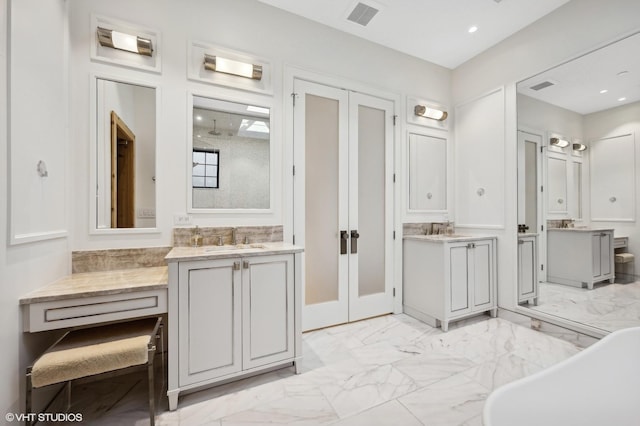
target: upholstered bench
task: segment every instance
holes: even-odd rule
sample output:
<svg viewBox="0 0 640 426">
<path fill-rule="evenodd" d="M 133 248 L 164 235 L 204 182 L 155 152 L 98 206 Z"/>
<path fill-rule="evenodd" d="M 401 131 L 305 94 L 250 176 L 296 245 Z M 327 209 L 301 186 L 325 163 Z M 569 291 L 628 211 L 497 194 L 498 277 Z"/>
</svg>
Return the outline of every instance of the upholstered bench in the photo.
<svg viewBox="0 0 640 426">
<path fill-rule="evenodd" d="M 125 322 L 69 331 L 55 343 L 26 370 L 26 412 L 31 413 L 31 397 L 32 389 L 67 382 L 69 399 L 70 397 L 71 381 L 88 377 L 120 373 L 125 369 L 147 366 L 148 378 L 150 424 L 154 426 L 155 414 L 154 377 L 154 358 L 157 339 L 162 317 L 155 317 Z"/>
</svg>

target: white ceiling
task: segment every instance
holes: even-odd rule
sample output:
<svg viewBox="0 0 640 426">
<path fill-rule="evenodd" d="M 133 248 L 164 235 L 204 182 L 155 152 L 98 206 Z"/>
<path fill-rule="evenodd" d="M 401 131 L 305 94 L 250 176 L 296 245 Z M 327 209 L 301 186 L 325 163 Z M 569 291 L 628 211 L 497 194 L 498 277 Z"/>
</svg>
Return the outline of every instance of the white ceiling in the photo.
<svg viewBox="0 0 640 426">
<path fill-rule="evenodd" d="M 451 69 L 455 68 L 480 53 L 503 40 L 569 1 L 565 0 L 258 0 L 264 3 L 396 50 Z M 348 16 L 359 2 L 380 10 L 366 27 L 347 20 Z M 471 35 L 467 30 L 474 24 L 479 29 Z"/>
<path fill-rule="evenodd" d="M 518 92 L 531 97 L 584 115 L 631 103 L 640 101 L 640 33 L 627 38 L 561 65 L 518 83 Z M 551 81 L 557 84 L 538 91 L 532 90 L 531 87 L 545 81 Z M 599 93 L 606 89 L 607 93 Z M 623 97 L 627 99 L 621 101 Z"/>
</svg>

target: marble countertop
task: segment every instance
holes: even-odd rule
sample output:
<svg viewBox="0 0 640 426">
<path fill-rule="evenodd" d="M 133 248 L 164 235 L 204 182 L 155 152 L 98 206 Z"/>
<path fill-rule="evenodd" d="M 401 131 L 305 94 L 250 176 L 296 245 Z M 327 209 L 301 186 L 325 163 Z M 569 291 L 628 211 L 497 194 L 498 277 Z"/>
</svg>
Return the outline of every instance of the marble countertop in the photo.
<svg viewBox="0 0 640 426">
<path fill-rule="evenodd" d="M 546 230 L 551 231 L 572 232 L 600 232 L 609 231 L 613 232 L 615 230 L 612 228 L 604 228 L 584 227 L 576 227 L 572 228 L 549 228 Z"/>
<path fill-rule="evenodd" d="M 402 239 L 408 240 L 423 241 L 439 243 L 452 242 L 458 242 L 473 241 L 482 240 L 490 238 L 496 238 L 496 236 L 488 235 L 471 235 L 453 234 L 451 235 L 405 235 Z"/>
<path fill-rule="evenodd" d="M 168 285 L 168 270 L 166 266 L 105 271 L 78 273 L 64 277 L 52 283 L 31 292 L 21 297 L 19 301 L 21 305 L 24 305 L 41 302 L 117 294 L 158 289 L 166 289 Z"/>
<path fill-rule="evenodd" d="M 183 261 L 200 260 L 210 260 L 250 256 L 259 256 L 281 254 L 299 253 L 305 251 L 302 247 L 283 242 L 263 242 L 265 243 L 246 244 L 215 246 L 189 247 L 176 247 L 171 250 L 165 258 L 168 263 Z"/>
</svg>

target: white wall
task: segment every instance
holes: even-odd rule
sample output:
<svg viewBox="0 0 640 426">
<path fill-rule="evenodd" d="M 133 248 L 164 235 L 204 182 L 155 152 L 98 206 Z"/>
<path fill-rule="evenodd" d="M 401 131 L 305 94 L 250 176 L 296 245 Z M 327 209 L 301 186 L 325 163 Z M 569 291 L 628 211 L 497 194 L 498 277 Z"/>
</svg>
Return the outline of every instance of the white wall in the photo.
<svg viewBox="0 0 640 426">
<path fill-rule="evenodd" d="M 150 0 L 142 0 L 132 3 L 125 0 L 109 1 L 71 1 L 71 80 L 76 82 L 71 91 L 72 162 L 74 166 L 73 237 L 72 248 L 76 250 L 104 248 L 170 245 L 174 213 L 185 213 L 187 209 L 187 114 L 187 90 L 209 97 L 224 96 L 242 97 L 245 93 L 187 80 L 187 50 L 188 40 L 197 40 L 253 54 L 269 60 L 272 64 L 273 98 L 273 143 L 278 145 L 272 165 L 276 173 L 275 212 L 262 218 L 203 214 L 193 216 L 193 224 L 215 226 L 257 223 L 266 224 L 284 224 L 284 204 L 283 172 L 291 168 L 283 163 L 284 135 L 284 103 L 291 101 L 289 94 L 283 94 L 283 70 L 290 65 L 338 78 L 343 81 L 355 81 L 383 91 L 432 99 L 448 105 L 450 98 L 450 70 L 414 58 L 340 32 L 252 0 L 193 0 L 187 3 L 171 0 L 160 3 Z M 88 186 L 92 179 L 85 164 L 89 159 L 89 144 L 94 142 L 89 132 L 89 84 L 83 84 L 92 72 L 114 75 L 124 78 L 148 81 L 161 87 L 161 112 L 157 141 L 157 224 L 160 234 L 95 236 L 89 235 Z M 159 30 L 162 36 L 162 74 L 157 74 L 89 61 L 91 12 Z"/>
<path fill-rule="evenodd" d="M 640 257 L 640 226 L 638 226 L 638 214 L 640 210 L 640 174 L 637 169 L 640 164 L 640 150 L 639 146 L 640 128 L 640 102 L 631 104 L 584 116 L 584 131 L 586 143 L 603 138 L 617 136 L 630 133 L 634 135 L 635 153 L 635 165 L 636 171 L 635 182 L 627 182 L 628 186 L 634 185 L 635 191 L 635 222 L 595 222 L 599 226 L 610 226 L 614 228 L 616 235 L 629 237 L 629 251 Z M 636 274 L 640 273 L 636 268 Z M 638 263 L 638 257 L 635 262 Z"/>
<path fill-rule="evenodd" d="M 19 406 L 25 401 L 20 397 L 24 392 L 24 369 L 56 336 L 52 334 L 42 336 L 23 333 L 18 301 L 21 296 L 68 273 L 70 269 L 69 261 L 68 240 L 64 238 L 12 246 L 5 244 L 9 240 L 7 211 L 9 202 L 6 181 L 9 172 L 7 162 L 9 143 L 18 145 L 29 146 L 33 135 L 46 135 L 46 143 L 60 150 L 66 150 L 66 134 L 52 131 L 46 126 L 47 120 L 40 121 L 34 116 L 25 117 L 23 112 L 30 110 L 39 112 L 38 105 L 49 105 L 52 101 L 57 103 L 57 109 L 46 111 L 51 120 L 67 114 L 66 99 L 58 96 L 59 86 L 64 84 L 66 69 L 50 68 L 48 63 L 42 62 L 39 56 L 34 54 L 33 46 L 19 35 L 22 31 L 38 29 L 37 34 L 46 34 L 48 50 L 63 56 L 67 45 L 66 32 L 60 32 L 60 26 L 66 26 L 66 2 L 62 0 L 0 0 L 0 93 L 0 145 L 0 176 L 3 183 L 0 187 L 0 295 L 0 356 L 3 366 L 0 370 L 0 413 L 19 413 L 25 410 Z M 8 80 L 7 71 L 8 49 L 7 44 L 10 36 L 15 49 L 11 56 L 22 55 L 20 63 L 26 66 L 25 62 L 29 62 L 30 73 L 47 73 L 57 84 L 49 90 L 45 87 L 36 93 L 24 92 L 20 107 L 11 112 L 18 121 L 29 119 L 29 136 L 23 132 L 9 141 L 7 104 Z M 12 3 L 11 20 L 12 33 L 8 34 L 8 4 Z M 67 200 L 59 193 L 59 204 L 50 208 L 59 209 L 64 207 Z M 66 173 L 55 166 L 49 172 Z M 14 67 L 13 72 L 23 72 Z M 31 59 L 26 61 L 24 55 Z"/>
<path fill-rule="evenodd" d="M 499 235 L 498 254 L 498 293 L 500 307 L 514 308 L 516 299 L 515 290 L 517 275 L 516 265 L 517 201 L 517 128 L 515 83 L 558 64 L 630 33 L 640 27 L 640 3 L 636 0 L 615 0 L 604 2 L 597 0 L 574 0 L 453 70 L 452 79 L 452 97 L 455 105 L 501 86 L 506 88 L 505 126 L 506 138 L 504 159 L 500 158 L 494 166 L 502 168 L 507 183 L 505 200 L 506 218 L 506 229 L 502 232 L 495 232 Z"/>
</svg>

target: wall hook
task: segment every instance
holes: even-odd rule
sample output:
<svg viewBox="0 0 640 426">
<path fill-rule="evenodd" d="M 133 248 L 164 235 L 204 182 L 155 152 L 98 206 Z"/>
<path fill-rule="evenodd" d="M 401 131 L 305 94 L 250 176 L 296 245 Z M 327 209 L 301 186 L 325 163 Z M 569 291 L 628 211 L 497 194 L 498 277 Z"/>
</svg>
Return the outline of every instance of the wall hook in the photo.
<svg viewBox="0 0 640 426">
<path fill-rule="evenodd" d="M 47 167 L 45 162 L 42 160 L 40 160 L 37 164 L 37 172 L 40 177 L 47 177 L 48 175 Z"/>
<path fill-rule="evenodd" d="M 485 193 L 485 189 L 483 188 L 478 188 L 477 191 L 476 190 L 478 196 L 483 196 Z"/>
</svg>

